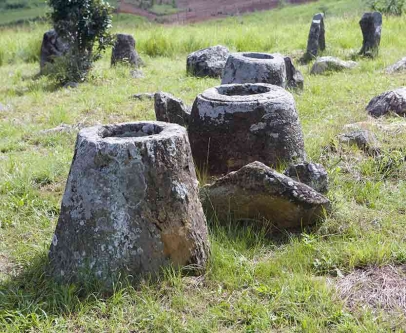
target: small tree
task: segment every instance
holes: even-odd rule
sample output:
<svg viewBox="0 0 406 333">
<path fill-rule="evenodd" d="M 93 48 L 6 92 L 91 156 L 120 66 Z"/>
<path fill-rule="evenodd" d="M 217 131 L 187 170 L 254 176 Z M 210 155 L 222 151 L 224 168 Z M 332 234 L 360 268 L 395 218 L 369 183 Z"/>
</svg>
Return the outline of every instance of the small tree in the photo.
<svg viewBox="0 0 406 333">
<path fill-rule="evenodd" d="M 404 10 L 405 5 L 406 1 L 404 0 L 367 0 L 368 4 L 371 9 L 375 11 L 378 11 L 386 15 L 390 15 L 401 16 Z"/>
<path fill-rule="evenodd" d="M 56 63 L 59 68 L 59 75 L 58 79 L 64 82 L 71 81 L 80 82 L 84 81 L 94 61 L 100 59 L 102 54 L 108 46 L 112 44 L 112 37 L 109 32 L 111 25 L 113 8 L 103 0 L 47 0 L 52 10 L 51 14 L 51 18 L 54 28 L 60 37 L 66 42 L 68 49 L 66 56 Z"/>
</svg>

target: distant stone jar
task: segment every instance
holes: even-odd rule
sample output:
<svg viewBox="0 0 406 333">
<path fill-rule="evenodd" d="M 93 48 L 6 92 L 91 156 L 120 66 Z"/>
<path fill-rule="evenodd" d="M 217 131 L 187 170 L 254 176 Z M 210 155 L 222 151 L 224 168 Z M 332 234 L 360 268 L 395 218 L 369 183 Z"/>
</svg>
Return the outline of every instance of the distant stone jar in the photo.
<svg viewBox="0 0 406 333">
<path fill-rule="evenodd" d="M 112 52 L 111 63 L 112 67 L 119 63 L 128 64 L 135 68 L 140 67 L 143 63 L 135 48 L 136 44 L 134 37 L 130 35 L 126 34 L 117 34 L 115 43 Z"/>
<path fill-rule="evenodd" d="M 117 276 L 131 276 L 137 279 L 147 274 L 157 275 L 161 268 L 171 265 L 178 267 L 190 266 L 197 270 L 204 269 L 209 253 L 209 247 L 206 222 L 198 195 L 198 185 L 186 130 L 179 125 L 160 122 L 137 122 L 114 125 L 92 127 L 81 130 L 78 135 L 74 157 L 62 202 L 61 213 L 49 252 L 51 273 L 56 280 L 63 282 L 81 282 L 92 277 L 97 278 L 109 289 Z"/>
<path fill-rule="evenodd" d="M 49 30 L 44 34 L 42 43 L 41 47 L 40 58 L 40 70 L 41 74 L 46 74 L 46 66 L 53 63 L 56 58 L 65 55 L 68 50 L 68 45 L 64 42 L 62 40 L 58 35 L 55 30 Z"/>
<path fill-rule="evenodd" d="M 285 88 L 287 84 L 287 76 L 284 56 L 278 54 L 256 53 L 250 52 L 244 53 L 232 53 L 228 58 L 224 70 L 222 80 L 222 84 L 232 84 L 255 83 L 266 83 L 276 85 Z"/>
<path fill-rule="evenodd" d="M 312 60 L 318 56 L 319 51 L 322 51 L 326 49 L 325 36 L 324 13 L 319 13 L 314 15 L 311 25 L 308 37 L 307 49 L 305 54 L 302 59 L 302 62 L 306 63 Z"/>
<path fill-rule="evenodd" d="M 273 85 L 263 84 L 234 84 L 215 87 L 207 90 L 197 97 L 193 106 L 188 130 L 194 159 L 200 170 L 214 175 L 236 170 L 253 161 L 259 161 L 271 166 L 277 166 L 281 163 L 299 160 L 303 160 L 305 156 L 302 130 L 296 109 L 295 102 L 292 95 L 282 88 Z"/>
</svg>

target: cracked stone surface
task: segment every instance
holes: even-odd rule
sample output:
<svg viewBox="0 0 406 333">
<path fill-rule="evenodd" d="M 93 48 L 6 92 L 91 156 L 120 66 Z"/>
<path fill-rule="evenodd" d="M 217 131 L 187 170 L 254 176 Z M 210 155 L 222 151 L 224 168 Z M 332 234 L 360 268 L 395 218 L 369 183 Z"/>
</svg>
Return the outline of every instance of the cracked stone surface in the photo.
<svg viewBox="0 0 406 333">
<path fill-rule="evenodd" d="M 189 122 L 190 114 L 190 109 L 179 99 L 168 93 L 162 92 L 157 92 L 154 96 L 154 104 L 156 119 L 158 121 L 162 121 L 170 123 L 174 123 L 178 124 L 182 126 L 186 126 Z"/>
<path fill-rule="evenodd" d="M 351 61 L 344 61 L 338 58 L 329 56 L 325 56 L 327 57 L 322 57 L 317 59 L 315 63 L 314 63 L 310 73 L 314 75 L 321 74 L 330 71 L 338 72 L 347 69 L 352 69 L 358 66 L 357 62 Z"/>
<path fill-rule="evenodd" d="M 303 226 L 313 224 L 321 220 L 330 209 L 330 203 L 328 199 L 310 187 L 291 178 L 279 173 L 260 162 L 253 162 L 234 172 L 229 173 L 212 184 L 203 187 L 200 194 L 206 211 L 208 215 L 215 213 L 220 222 L 231 219 L 247 219 L 255 223 L 271 223 L 279 229 L 299 228 Z"/>
<path fill-rule="evenodd" d="M 62 202 L 60 215 L 49 253 L 51 274 L 60 282 L 81 282 L 93 275 L 109 289 L 115 277 L 131 275 L 136 279 L 147 274 L 157 275 L 161 268 L 171 265 L 178 267 L 192 265 L 196 271 L 204 269 L 209 253 L 206 221 L 198 195 L 198 185 L 186 130 L 179 125 L 160 122 L 137 122 L 86 128 L 79 132 L 76 144 L 75 153 Z"/>
<path fill-rule="evenodd" d="M 138 54 L 136 50 L 136 42 L 133 36 L 126 34 L 117 34 L 115 43 L 112 51 L 111 64 L 113 66 L 120 63 L 128 64 L 135 68 L 142 66 L 143 62 Z"/>
<path fill-rule="evenodd" d="M 218 45 L 191 53 L 187 58 L 187 72 L 194 76 L 201 77 L 221 77 L 226 62 L 229 55 L 229 50 L 226 46 Z"/>
<path fill-rule="evenodd" d="M 391 112 L 404 116 L 406 113 L 406 87 L 402 87 L 397 89 L 385 92 L 373 98 L 366 107 L 366 111 L 373 117 L 379 117 Z"/>
<path fill-rule="evenodd" d="M 200 169 L 214 175 L 236 170 L 249 163 L 259 161 L 275 167 L 281 163 L 300 161 L 304 160 L 305 154 L 302 130 L 293 96 L 283 88 L 272 85 L 258 84 L 242 84 L 223 85 L 209 89 L 197 96 L 192 109 L 191 118 L 188 130 L 194 159 Z"/>
<path fill-rule="evenodd" d="M 241 53 L 232 53 L 228 58 L 224 70 L 222 80 L 222 84 L 233 84 L 256 83 L 266 83 L 276 85 L 285 88 L 287 84 L 287 76 L 284 56 L 278 54 L 256 53 L 252 52 L 245 52 Z"/>
<path fill-rule="evenodd" d="M 318 192 L 323 193 L 328 193 L 328 175 L 326 170 L 321 164 L 315 163 L 304 162 L 302 163 L 291 165 L 285 170 L 284 174 L 289 177 L 297 181 L 305 184 L 309 186 Z"/>
<path fill-rule="evenodd" d="M 291 58 L 289 57 L 284 57 L 285 65 L 286 69 L 287 83 L 287 87 L 290 88 L 303 90 L 304 86 L 304 78 L 301 72 L 295 68 L 295 67 Z"/>
</svg>

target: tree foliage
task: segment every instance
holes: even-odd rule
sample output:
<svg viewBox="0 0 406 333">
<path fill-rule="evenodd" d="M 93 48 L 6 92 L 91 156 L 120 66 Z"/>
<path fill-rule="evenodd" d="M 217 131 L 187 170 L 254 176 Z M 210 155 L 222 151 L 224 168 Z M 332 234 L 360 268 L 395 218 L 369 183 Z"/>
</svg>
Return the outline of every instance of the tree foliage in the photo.
<svg viewBox="0 0 406 333">
<path fill-rule="evenodd" d="M 112 42 L 112 37 L 108 30 L 111 28 L 112 14 L 113 8 L 103 0 L 47 0 L 52 10 L 50 15 L 54 28 L 60 37 L 67 43 L 68 51 L 61 65 L 64 78 L 59 78 L 63 81 L 71 81 L 80 82 L 84 80 L 92 66 L 93 62 L 98 60 L 106 49 Z"/>
<path fill-rule="evenodd" d="M 372 10 L 380 12 L 387 15 L 392 15 L 401 16 L 404 10 L 405 6 L 405 0 L 369 0 L 368 2 L 370 7 Z"/>
</svg>

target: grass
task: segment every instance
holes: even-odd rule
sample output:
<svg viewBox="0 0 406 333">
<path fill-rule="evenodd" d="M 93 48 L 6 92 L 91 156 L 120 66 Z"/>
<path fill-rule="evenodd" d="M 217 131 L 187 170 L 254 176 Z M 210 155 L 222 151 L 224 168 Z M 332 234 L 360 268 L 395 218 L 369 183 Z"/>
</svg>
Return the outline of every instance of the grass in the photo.
<svg viewBox="0 0 406 333">
<path fill-rule="evenodd" d="M 319 227 L 297 234 L 285 233 L 277 237 L 269 237 L 260 230 L 236 225 L 221 226 L 209 221 L 212 255 L 207 274 L 199 278 L 182 277 L 177 271 L 167 270 L 159 282 L 146 281 L 139 287 L 121 286 L 110 297 L 91 289 L 56 285 L 43 274 L 47 252 L 58 217 L 60 203 L 73 154 L 76 133 L 40 133 L 61 123 L 78 124 L 110 123 L 154 118 L 152 102 L 130 99 L 132 94 L 144 92 L 167 91 L 191 104 L 198 93 L 220 82 L 215 79 L 198 79 L 185 75 L 186 53 L 201 47 L 221 43 L 235 50 L 281 52 L 299 59 L 305 47 L 311 16 L 322 7 L 327 10 L 327 49 L 324 54 L 349 59 L 360 49 L 362 40 L 358 23 L 362 7 L 361 1 L 322 1 L 316 3 L 186 26 L 158 26 L 127 16 L 117 16 L 114 31 L 131 33 L 137 38 L 137 46 L 145 62 L 144 78 L 132 79 L 125 67 L 110 69 L 108 53 L 94 68 L 88 82 L 75 89 L 60 89 L 46 77 L 38 78 L 38 49 L 42 34 L 49 28 L 41 24 L 0 29 L 0 103 L 8 107 L 0 113 L 0 332 L 7 332 L 94 332 L 368 332 L 405 331 L 406 324 L 403 314 L 391 315 L 362 308 L 349 309 L 339 297 L 332 283 L 336 277 L 362 267 L 404 264 L 406 260 L 404 199 L 406 192 L 403 134 L 395 131 L 384 132 L 373 129 L 382 145 L 383 154 L 378 160 L 354 148 L 339 146 L 336 139 L 345 124 L 367 120 L 365 106 L 372 97 L 383 91 L 404 85 L 404 74 L 386 75 L 381 70 L 404 56 L 406 20 L 402 17 L 385 17 L 380 56 L 374 60 L 358 58 L 360 66 L 354 70 L 323 76 L 309 76 L 309 66 L 299 66 L 305 77 L 304 93 L 294 93 L 305 136 L 306 149 L 310 160 L 326 165 L 330 178 L 330 198 L 335 206 L 332 215 Z M 403 119 L 389 118 L 381 123 L 404 123 Z"/>
</svg>

